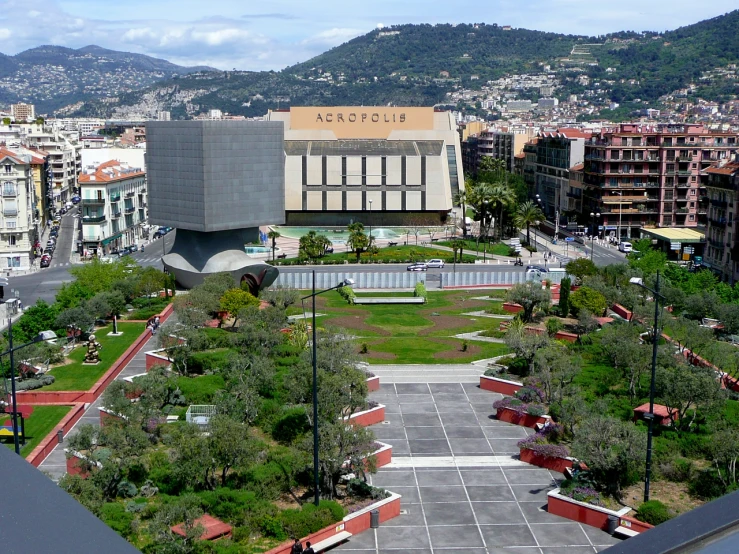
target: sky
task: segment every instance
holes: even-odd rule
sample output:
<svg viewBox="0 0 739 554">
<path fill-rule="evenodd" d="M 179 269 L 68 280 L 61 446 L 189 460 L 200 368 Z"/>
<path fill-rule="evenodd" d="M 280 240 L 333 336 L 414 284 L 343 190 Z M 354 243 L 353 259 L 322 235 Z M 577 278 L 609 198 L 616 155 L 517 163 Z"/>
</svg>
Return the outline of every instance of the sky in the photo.
<svg viewBox="0 0 739 554">
<path fill-rule="evenodd" d="M 693 0 L 613 0 L 607 3 L 588 0 L 428 0 L 272 0 L 259 2 L 242 0 L 0 0 L 0 52 L 10 55 L 45 43 L 76 48 L 92 44 L 112 49 L 146 54 L 184 65 L 207 65 L 223 69 L 254 70 L 279 70 L 289 65 L 303 61 L 378 27 L 409 23 L 465 23 L 482 22 L 554 32 L 595 35 L 624 30 L 668 30 L 717 16 L 739 7 L 739 0 L 703 0 L 698 4 Z"/>
</svg>

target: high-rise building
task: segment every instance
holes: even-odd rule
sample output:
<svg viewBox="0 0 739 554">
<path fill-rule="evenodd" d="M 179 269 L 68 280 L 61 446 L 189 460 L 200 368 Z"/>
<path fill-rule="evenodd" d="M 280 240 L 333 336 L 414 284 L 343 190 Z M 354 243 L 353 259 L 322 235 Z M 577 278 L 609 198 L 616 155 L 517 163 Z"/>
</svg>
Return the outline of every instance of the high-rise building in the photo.
<svg viewBox="0 0 739 554">
<path fill-rule="evenodd" d="M 11 116 L 14 121 L 20 123 L 29 122 L 35 120 L 35 106 L 32 104 L 21 103 L 11 104 Z"/>
<path fill-rule="evenodd" d="M 604 130 L 585 144 L 584 193 L 583 209 L 587 212 L 598 210 L 602 215 L 602 224 L 606 232 L 620 233 L 621 237 L 637 237 L 640 227 L 695 227 L 706 221 L 705 170 L 717 161 L 730 159 L 739 149 L 739 137 L 734 133 L 714 132 L 699 124 L 644 126 L 637 124 L 622 124 L 612 130 Z"/>
<path fill-rule="evenodd" d="M 535 194 L 539 195 L 542 209 L 548 217 L 553 218 L 567 210 L 568 204 L 566 194 L 569 189 L 570 175 L 570 169 L 578 164 L 583 162 L 585 141 L 591 137 L 593 133 L 571 128 L 561 128 L 555 131 L 545 131 L 540 133 L 536 146 L 536 171 L 534 177 L 534 184 Z"/>
<path fill-rule="evenodd" d="M 733 283 L 739 280 L 739 241 L 736 236 L 739 228 L 739 158 L 735 161 L 709 167 L 705 172 L 706 176 L 705 185 L 708 199 L 707 212 L 706 243 L 703 264 L 721 275 L 723 279 Z"/>
<path fill-rule="evenodd" d="M 35 192 L 30 155 L 19 154 L 5 148 L 0 148 L 0 191 L 2 195 L 2 217 L 0 221 L 0 267 L 3 271 L 28 270 L 34 257 L 33 246 L 38 236 L 38 228 L 35 221 Z"/>
<path fill-rule="evenodd" d="M 101 255 L 136 243 L 142 236 L 143 228 L 147 222 L 146 173 L 140 168 L 136 168 L 112 159 L 94 168 L 88 168 L 79 178 L 82 199 L 81 203 L 82 235 L 83 247 L 88 253 Z"/>
</svg>

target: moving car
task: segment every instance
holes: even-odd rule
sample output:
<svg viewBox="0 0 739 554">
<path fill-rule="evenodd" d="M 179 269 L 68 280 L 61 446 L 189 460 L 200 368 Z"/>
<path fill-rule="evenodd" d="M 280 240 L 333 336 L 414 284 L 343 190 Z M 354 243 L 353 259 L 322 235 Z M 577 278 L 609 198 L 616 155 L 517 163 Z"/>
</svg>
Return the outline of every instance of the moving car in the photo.
<svg viewBox="0 0 739 554">
<path fill-rule="evenodd" d="M 78 204 L 81 200 L 80 196 L 73 196 L 71 199 L 72 203 L 74 204 Z"/>
<path fill-rule="evenodd" d="M 136 244 L 129 246 L 129 251 L 130 253 L 137 252 L 139 249 L 138 245 L 134 245 Z"/>
<path fill-rule="evenodd" d="M 407 266 L 407 271 L 425 271 L 428 269 L 428 265 L 424 262 L 417 262 L 411 264 Z"/>
<path fill-rule="evenodd" d="M 432 259 L 425 263 L 426 264 L 428 268 L 443 268 L 445 264 L 444 260 L 438 259 Z"/>
<path fill-rule="evenodd" d="M 44 255 L 41 259 L 40 263 L 40 267 L 43 268 L 49 267 L 50 264 L 52 259 L 50 255 Z"/>
<path fill-rule="evenodd" d="M 628 253 L 632 252 L 632 244 L 629 242 L 621 242 L 618 247 L 619 251 L 626 253 Z"/>
</svg>

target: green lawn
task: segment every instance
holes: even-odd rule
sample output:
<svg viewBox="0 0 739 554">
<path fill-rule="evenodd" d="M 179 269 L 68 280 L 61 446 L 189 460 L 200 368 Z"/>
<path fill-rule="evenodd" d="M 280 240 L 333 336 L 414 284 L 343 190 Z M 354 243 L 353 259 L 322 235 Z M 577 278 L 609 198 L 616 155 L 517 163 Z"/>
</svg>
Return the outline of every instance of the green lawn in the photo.
<svg viewBox="0 0 739 554">
<path fill-rule="evenodd" d="M 502 243 L 492 243 L 487 245 L 486 248 L 482 241 L 478 244 L 475 240 L 469 239 L 457 239 L 456 243 L 462 243 L 466 253 L 476 252 L 481 256 L 485 250 L 489 254 L 501 256 L 510 256 L 515 254 L 509 245 Z M 444 246 L 451 247 L 452 245 L 452 241 L 439 241 L 437 244 Z"/>
<path fill-rule="evenodd" d="M 371 261 L 387 263 L 408 263 L 412 261 L 422 261 L 437 258 L 443 259 L 446 263 L 452 263 L 453 252 L 436 248 L 412 245 L 404 246 L 397 246 L 380 248 L 377 254 L 371 256 L 368 252 L 362 252 L 359 259 L 363 262 L 367 262 Z M 318 260 L 324 263 L 342 263 L 345 261 L 352 263 L 356 263 L 356 254 L 353 252 L 336 252 L 324 256 Z M 290 258 L 283 260 L 277 260 L 282 264 L 290 264 L 298 262 L 298 258 Z M 473 263 L 475 260 L 475 256 L 465 254 L 462 261 L 468 263 Z"/>
<path fill-rule="evenodd" d="M 95 332 L 96 339 L 102 346 L 100 353 L 100 363 L 95 366 L 82 364 L 87 350 L 84 345 L 75 348 L 69 357 L 74 362 L 69 364 L 52 369 L 50 373 L 57 380 L 51 385 L 43 387 L 42 391 L 85 391 L 90 389 L 94 384 L 114 363 L 145 329 L 145 323 L 118 322 L 118 329 L 123 335 L 115 337 L 106 334 L 112 331 L 112 326 L 107 326 Z"/>
<path fill-rule="evenodd" d="M 70 410 L 71 406 L 35 406 L 32 415 L 25 421 L 26 441 L 26 445 L 21 448 L 21 454 L 25 456 L 29 455 L 33 450 L 52 430 Z M 10 448 L 14 448 L 13 437 L 2 437 L 3 442 Z M 9 419 L 8 415 L 5 419 Z"/>
<path fill-rule="evenodd" d="M 208 404 L 212 403 L 213 397 L 218 390 L 222 390 L 225 386 L 225 381 L 221 375 L 201 375 L 203 376 L 185 377 L 181 377 L 177 378 L 177 384 L 189 404 Z"/>
<path fill-rule="evenodd" d="M 369 347 L 369 352 L 364 359 L 371 364 L 445 364 L 468 363 L 476 360 L 493 357 L 507 353 L 509 349 L 503 344 L 468 341 L 470 351 L 462 352 L 462 340 L 456 339 L 444 339 L 438 342 L 428 337 L 417 337 L 412 340 L 402 338 L 374 339 L 365 341 Z M 375 352 L 392 354 L 396 357 L 372 357 Z"/>
</svg>

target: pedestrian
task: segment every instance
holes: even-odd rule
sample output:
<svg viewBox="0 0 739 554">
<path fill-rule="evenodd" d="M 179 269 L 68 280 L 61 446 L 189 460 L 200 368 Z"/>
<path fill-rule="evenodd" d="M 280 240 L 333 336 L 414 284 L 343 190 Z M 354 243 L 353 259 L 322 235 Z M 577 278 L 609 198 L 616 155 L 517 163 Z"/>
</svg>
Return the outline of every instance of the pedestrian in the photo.
<svg viewBox="0 0 739 554">
<path fill-rule="evenodd" d="M 159 316 L 156 316 L 154 320 L 154 327 L 156 331 L 160 325 L 160 320 Z"/>
<path fill-rule="evenodd" d="M 306 549 L 302 551 L 302 554 L 315 554 L 315 552 L 311 545 L 310 541 L 307 541 L 306 544 Z"/>
<path fill-rule="evenodd" d="M 150 321 L 147 325 L 147 331 L 151 331 L 150 332 L 152 336 L 155 334 L 154 330 L 153 325 Z"/>
<path fill-rule="evenodd" d="M 295 538 L 294 540 L 294 544 L 292 545 L 291 552 L 290 554 L 301 554 L 304 552 L 303 547 L 299 539 Z"/>
</svg>

